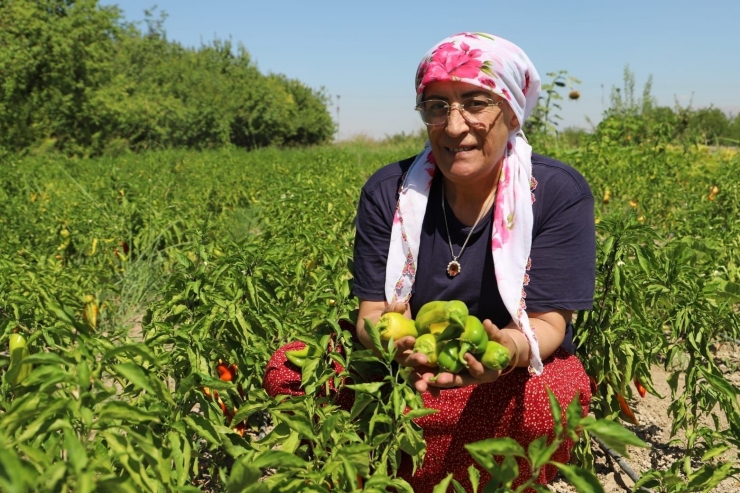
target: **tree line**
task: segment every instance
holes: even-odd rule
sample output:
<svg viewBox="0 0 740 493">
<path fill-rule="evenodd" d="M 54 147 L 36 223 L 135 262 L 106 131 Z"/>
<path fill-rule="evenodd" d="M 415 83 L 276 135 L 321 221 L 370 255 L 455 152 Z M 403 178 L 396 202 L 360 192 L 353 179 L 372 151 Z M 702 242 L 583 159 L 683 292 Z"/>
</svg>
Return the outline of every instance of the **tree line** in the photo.
<svg viewBox="0 0 740 493">
<path fill-rule="evenodd" d="M 261 74 L 246 49 L 226 41 L 216 40 L 197 48 L 188 48 L 167 39 L 163 26 L 164 17 L 148 16 L 144 30 L 125 20 L 117 6 L 100 6 L 97 0 L 0 0 L 0 150 L 13 151 L 47 148 L 78 155 L 89 155 L 155 148 L 179 147 L 200 148 L 233 145 L 249 149 L 273 145 L 284 146 L 317 144 L 331 140 L 336 128 L 328 109 L 329 99 L 326 93 L 279 74 Z"/>
<path fill-rule="evenodd" d="M 693 108 L 691 104 L 683 107 L 677 100 L 673 107 L 659 105 L 652 93 L 652 76 L 649 76 L 640 95 L 636 88 L 635 75 L 627 65 L 624 70 L 622 87 L 612 87 L 610 98 L 610 106 L 605 112 L 601 121 L 593 127 L 592 132 L 597 139 L 608 139 L 616 143 L 632 145 L 648 141 L 686 145 L 699 144 L 714 146 L 740 146 L 740 114 L 734 115 L 728 114 L 716 107 Z M 566 129 L 559 135 L 572 145 L 579 145 L 584 139 L 585 131 L 573 129 Z"/>
</svg>

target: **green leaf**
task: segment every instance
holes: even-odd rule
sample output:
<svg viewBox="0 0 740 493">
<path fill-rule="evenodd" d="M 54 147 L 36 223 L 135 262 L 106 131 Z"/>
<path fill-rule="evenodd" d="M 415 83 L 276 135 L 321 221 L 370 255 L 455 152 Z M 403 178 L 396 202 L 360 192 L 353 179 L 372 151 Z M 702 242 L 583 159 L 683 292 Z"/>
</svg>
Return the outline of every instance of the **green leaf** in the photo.
<svg viewBox="0 0 740 493">
<path fill-rule="evenodd" d="M 411 420 L 415 420 L 415 419 L 429 415 L 438 413 L 440 410 L 429 408 L 418 409 L 412 410 L 405 414 L 404 418 Z"/>
<path fill-rule="evenodd" d="M 729 381 L 722 376 L 715 375 L 703 367 L 698 367 L 701 373 L 709 382 L 714 389 L 731 399 L 736 399 L 740 391 Z"/>
<path fill-rule="evenodd" d="M 128 359 L 137 356 L 153 366 L 159 368 L 160 366 L 159 359 L 145 344 L 139 343 L 134 344 L 126 344 L 114 347 L 105 353 L 102 358 L 102 362 L 106 362 L 120 355 L 125 355 Z"/>
<path fill-rule="evenodd" d="M 580 423 L 580 421 L 583 417 L 583 409 L 580 402 L 580 396 L 576 395 L 569 404 L 566 410 L 566 420 L 567 426 L 569 430 L 575 430 Z"/>
<path fill-rule="evenodd" d="M 230 381 L 226 381 L 203 374 L 194 374 L 197 378 L 195 379 L 199 382 L 198 386 L 206 387 L 212 390 L 225 391 L 233 389 L 236 389 L 235 385 Z"/>
<path fill-rule="evenodd" d="M 146 374 L 139 365 L 131 363 L 123 363 L 112 366 L 113 370 L 119 375 L 128 380 L 136 386 L 147 391 L 156 396 L 156 393 L 150 384 Z"/>
<path fill-rule="evenodd" d="M 221 445 L 222 440 L 220 435 L 216 430 L 211 422 L 199 415 L 189 415 L 184 418 L 184 420 L 193 431 L 210 443 L 214 445 Z"/>
<path fill-rule="evenodd" d="M 504 437 L 500 438 L 491 438 L 465 445 L 466 450 L 471 453 L 480 453 L 495 456 L 505 456 L 526 457 L 525 451 L 517 441 L 508 437 Z"/>
<path fill-rule="evenodd" d="M 710 465 L 705 465 L 690 475 L 688 485 L 689 491 L 711 491 L 720 483 L 724 480 L 736 474 L 740 473 L 740 469 L 735 464 L 729 463 L 723 463 L 718 466 Z"/>
<path fill-rule="evenodd" d="M 732 448 L 729 445 L 724 444 L 710 448 L 707 452 L 705 452 L 701 459 L 702 462 L 707 462 L 721 455 Z"/>
<path fill-rule="evenodd" d="M 380 336 L 378 331 L 374 325 L 369 319 L 365 318 L 364 321 L 364 329 L 366 333 L 372 342 L 374 347 L 378 353 L 383 354 L 386 352 L 386 348 L 384 348 L 381 342 Z"/>
<path fill-rule="evenodd" d="M 385 385 L 385 382 L 371 382 L 373 383 L 355 384 L 349 384 L 344 387 L 357 391 L 355 392 L 366 393 L 374 396 L 379 397 L 380 393 L 380 389 Z"/>
<path fill-rule="evenodd" d="M 470 444 L 464 446 L 476 462 L 482 466 L 488 473 L 495 476 L 500 469 L 499 465 L 494 459 L 495 456 L 514 457 L 525 457 L 525 451 L 517 441 L 507 437 L 502 438 L 488 439 Z"/>
<path fill-rule="evenodd" d="M 453 477 L 453 473 L 450 473 L 439 483 L 434 487 L 433 492 L 434 493 L 447 493 L 450 483 Z"/>
<path fill-rule="evenodd" d="M 239 423 L 245 420 L 250 416 L 256 412 L 265 409 L 265 403 L 248 403 L 239 408 L 238 412 L 234 416 L 232 422 L 235 423 Z"/>
<path fill-rule="evenodd" d="M 146 422 L 158 422 L 161 420 L 155 414 L 144 409 L 136 407 L 124 401 L 109 401 L 102 406 L 97 423 L 97 427 L 104 428 L 111 425 L 110 421 L 119 420 L 123 422 L 132 424 Z"/>
<path fill-rule="evenodd" d="M 553 417 L 555 434 L 556 436 L 561 435 L 563 426 L 562 421 L 562 409 L 554 393 L 548 389 L 547 390 L 548 397 L 550 408 L 552 418 Z"/>
<path fill-rule="evenodd" d="M 43 484 L 46 488 L 50 489 L 46 491 L 54 491 L 53 489 L 65 476 L 67 472 L 67 464 L 63 462 L 56 462 L 44 470 L 40 476 L 37 484 Z"/>
<path fill-rule="evenodd" d="M 410 426 L 406 425 L 401 428 L 400 433 L 400 441 L 399 448 L 412 457 L 421 457 L 421 455 L 424 451 L 426 445 L 420 432 Z"/>
<path fill-rule="evenodd" d="M 586 416 L 581 422 L 584 429 L 598 437 L 608 446 L 625 457 L 628 457 L 626 446 L 629 445 L 640 447 L 648 447 L 648 445 L 640 439 L 633 433 L 614 421 L 603 419 L 596 420 L 590 416 Z"/>
<path fill-rule="evenodd" d="M 278 450 L 269 450 L 259 455 L 253 460 L 252 465 L 260 469 L 271 468 L 281 469 L 284 468 L 302 468 L 307 469 L 310 464 L 292 453 L 290 453 Z"/>
<path fill-rule="evenodd" d="M 452 486 L 456 493 L 467 493 L 465 489 L 457 480 L 453 479 L 452 480 Z"/>
<path fill-rule="evenodd" d="M 485 64 L 480 67 L 480 70 L 490 77 L 493 78 L 497 78 L 497 76 L 493 70 L 491 69 L 489 65 Z"/>
<path fill-rule="evenodd" d="M 45 426 L 48 427 L 51 423 L 49 422 L 59 415 L 62 414 L 63 419 L 69 423 L 69 417 L 68 417 L 62 413 L 70 403 L 69 399 L 60 398 L 53 401 L 43 408 L 36 418 L 31 423 L 27 425 L 20 436 L 15 440 L 18 442 L 23 442 L 27 440 L 32 439 L 38 434 L 40 429 Z"/>
<path fill-rule="evenodd" d="M 548 445 L 547 442 L 547 436 L 541 436 L 531 442 L 528 448 L 528 455 L 533 469 L 538 469 L 544 465 L 556 451 L 559 446 L 558 441 L 554 441 Z"/>
<path fill-rule="evenodd" d="M 471 485 L 472 485 L 473 493 L 477 493 L 480 485 L 480 473 L 479 469 L 472 465 L 468 469 L 468 474 Z"/>
<path fill-rule="evenodd" d="M 270 490 L 264 483 L 260 482 L 262 474 L 258 467 L 248 463 L 245 457 L 236 461 L 231 469 L 231 473 L 226 483 L 226 491 L 230 493 L 241 493 L 247 491 L 252 491 L 256 493 L 266 493 Z M 255 488 L 260 486 L 263 488 Z"/>
<path fill-rule="evenodd" d="M 87 465 L 88 463 L 88 458 L 84 447 L 77 437 L 76 433 L 68 428 L 64 433 L 64 446 L 67 453 L 67 460 L 72 466 L 76 474 L 80 475 Z"/>
<path fill-rule="evenodd" d="M 23 361 L 25 363 L 37 365 L 49 364 L 50 365 L 62 365 L 68 367 L 73 364 L 56 353 L 48 352 L 42 353 L 34 353 L 27 356 Z"/>
<path fill-rule="evenodd" d="M 49 301 L 46 306 L 46 309 L 58 319 L 68 325 L 72 327 L 77 331 L 88 336 L 90 333 L 90 328 L 86 325 L 75 320 L 74 315 L 71 309 L 61 303 Z"/>
<path fill-rule="evenodd" d="M 31 487 L 35 482 L 35 476 L 39 473 L 28 467 L 26 463 L 21 460 L 14 451 L 0 447 L 0 491 L 15 492 L 20 492 L 31 491 Z"/>
<path fill-rule="evenodd" d="M 312 424 L 307 417 L 298 415 L 291 416 L 281 413 L 274 412 L 274 417 L 278 420 L 284 423 L 293 430 L 307 438 L 315 441 L 316 437 Z"/>
<path fill-rule="evenodd" d="M 39 391 L 44 392 L 49 389 L 56 388 L 57 384 L 64 382 L 67 383 L 76 383 L 76 378 L 64 368 L 58 366 L 44 365 L 36 368 L 22 381 L 21 386 L 28 388 L 39 385 Z"/>
<path fill-rule="evenodd" d="M 644 247 L 640 246 L 635 246 L 635 253 L 639 264 L 643 271 L 646 275 L 650 276 L 655 269 L 654 265 L 649 261 L 649 253 Z"/>
<path fill-rule="evenodd" d="M 578 467 L 554 462 L 550 462 L 558 468 L 560 472 L 576 489 L 580 493 L 604 493 L 603 487 L 596 477 L 591 471 Z"/>
<path fill-rule="evenodd" d="M 354 402 L 350 414 L 350 420 L 355 420 L 364 410 L 370 403 L 376 402 L 374 397 L 370 394 L 364 393 L 356 394 Z"/>
</svg>

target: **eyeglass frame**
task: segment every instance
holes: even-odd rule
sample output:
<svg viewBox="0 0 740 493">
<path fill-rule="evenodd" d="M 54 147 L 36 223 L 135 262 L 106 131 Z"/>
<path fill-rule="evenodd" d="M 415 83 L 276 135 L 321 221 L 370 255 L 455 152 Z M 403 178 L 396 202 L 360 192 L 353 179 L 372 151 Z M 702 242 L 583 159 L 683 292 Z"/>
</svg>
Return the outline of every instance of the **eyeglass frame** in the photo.
<svg viewBox="0 0 740 493">
<path fill-rule="evenodd" d="M 472 125 L 485 125 L 485 122 L 470 121 L 465 114 L 465 107 L 464 103 L 459 103 L 455 102 L 451 103 L 441 99 L 429 99 L 418 102 L 414 109 L 419 113 L 423 123 L 428 126 L 437 126 L 449 123 L 448 122 L 452 109 L 456 108 L 458 110 L 465 121 Z M 424 118 L 421 107 L 424 103 L 427 103 L 431 101 L 438 101 L 445 104 L 447 107 L 447 113 L 445 117 L 445 120 L 438 123 L 427 123 Z M 492 107 L 494 106 L 499 107 L 505 100 L 494 101 L 491 97 L 485 97 L 488 101 L 487 107 Z M 464 101 L 475 100 L 475 97 L 464 98 Z M 482 102 L 480 99 L 476 101 Z"/>
</svg>

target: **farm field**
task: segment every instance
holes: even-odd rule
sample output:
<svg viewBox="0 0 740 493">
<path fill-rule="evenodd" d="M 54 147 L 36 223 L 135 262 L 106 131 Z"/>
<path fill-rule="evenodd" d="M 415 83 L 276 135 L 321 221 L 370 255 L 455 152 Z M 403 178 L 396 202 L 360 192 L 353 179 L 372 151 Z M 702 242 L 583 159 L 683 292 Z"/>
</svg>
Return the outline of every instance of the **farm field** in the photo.
<svg viewBox="0 0 740 493">
<path fill-rule="evenodd" d="M 0 157 L 0 349 L 0 491 L 336 491 L 405 489 L 393 476 L 402 452 L 422 457 L 423 441 L 406 408 L 417 410 L 418 398 L 400 379 L 399 373 L 352 345 L 340 319 L 351 319 L 356 302 L 351 295 L 353 219 L 361 185 L 379 166 L 417 153 L 419 141 L 383 144 L 352 143 L 303 149 L 163 151 L 84 159 L 48 155 Z M 595 195 L 598 242 L 597 285 L 594 310 L 577 314 L 577 350 L 597 390 L 591 407 L 596 418 L 621 421 L 654 449 L 634 451 L 633 467 L 653 491 L 731 491 L 737 483 L 740 424 L 738 365 L 740 286 L 740 155 L 733 149 L 647 143 L 627 145 L 592 138 L 577 150 L 551 145 L 542 151 L 581 170 Z M 305 398 L 273 400 L 260 388 L 265 366 L 275 349 L 297 338 L 321 349 L 343 342 L 345 351 L 309 358 L 304 370 Z M 27 340 L 29 373 L 16 385 L 21 367 L 10 363 L 8 344 L 15 330 Z M 597 456 L 597 472 L 603 484 L 611 480 L 596 445 L 584 438 L 578 448 L 584 468 Z M 336 388 L 357 395 L 352 413 L 338 409 Z M 388 373 L 382 383 L 362 382 L 360 376 L 372 371 Z M 620 397 L 635 410 L 640 425 L 630 424 L 629 410 L 620 407 Z M 638 396 L 635 378 L 647 388 L 647 397 Z M 613 447 L 630 440 L 614 431 Z M 335 374 L 334 362 L 345 369 Z"/>
</svg>

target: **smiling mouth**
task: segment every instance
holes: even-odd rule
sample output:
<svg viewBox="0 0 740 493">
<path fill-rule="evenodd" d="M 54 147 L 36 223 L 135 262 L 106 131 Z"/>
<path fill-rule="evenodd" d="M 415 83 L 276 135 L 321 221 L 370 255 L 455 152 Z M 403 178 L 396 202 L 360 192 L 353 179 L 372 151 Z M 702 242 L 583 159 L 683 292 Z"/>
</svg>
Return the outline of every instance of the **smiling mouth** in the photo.
<svg viewBox="0 0 740 493">
<path fill-rule="evenodd" d="M 464 152 L 472 150 L 476 148 L 473 146 L 465 146 L 467 147 L 462 147 L 454 148 L 448 147 L 447 149 L 451 152 Z"/>
</svg>

